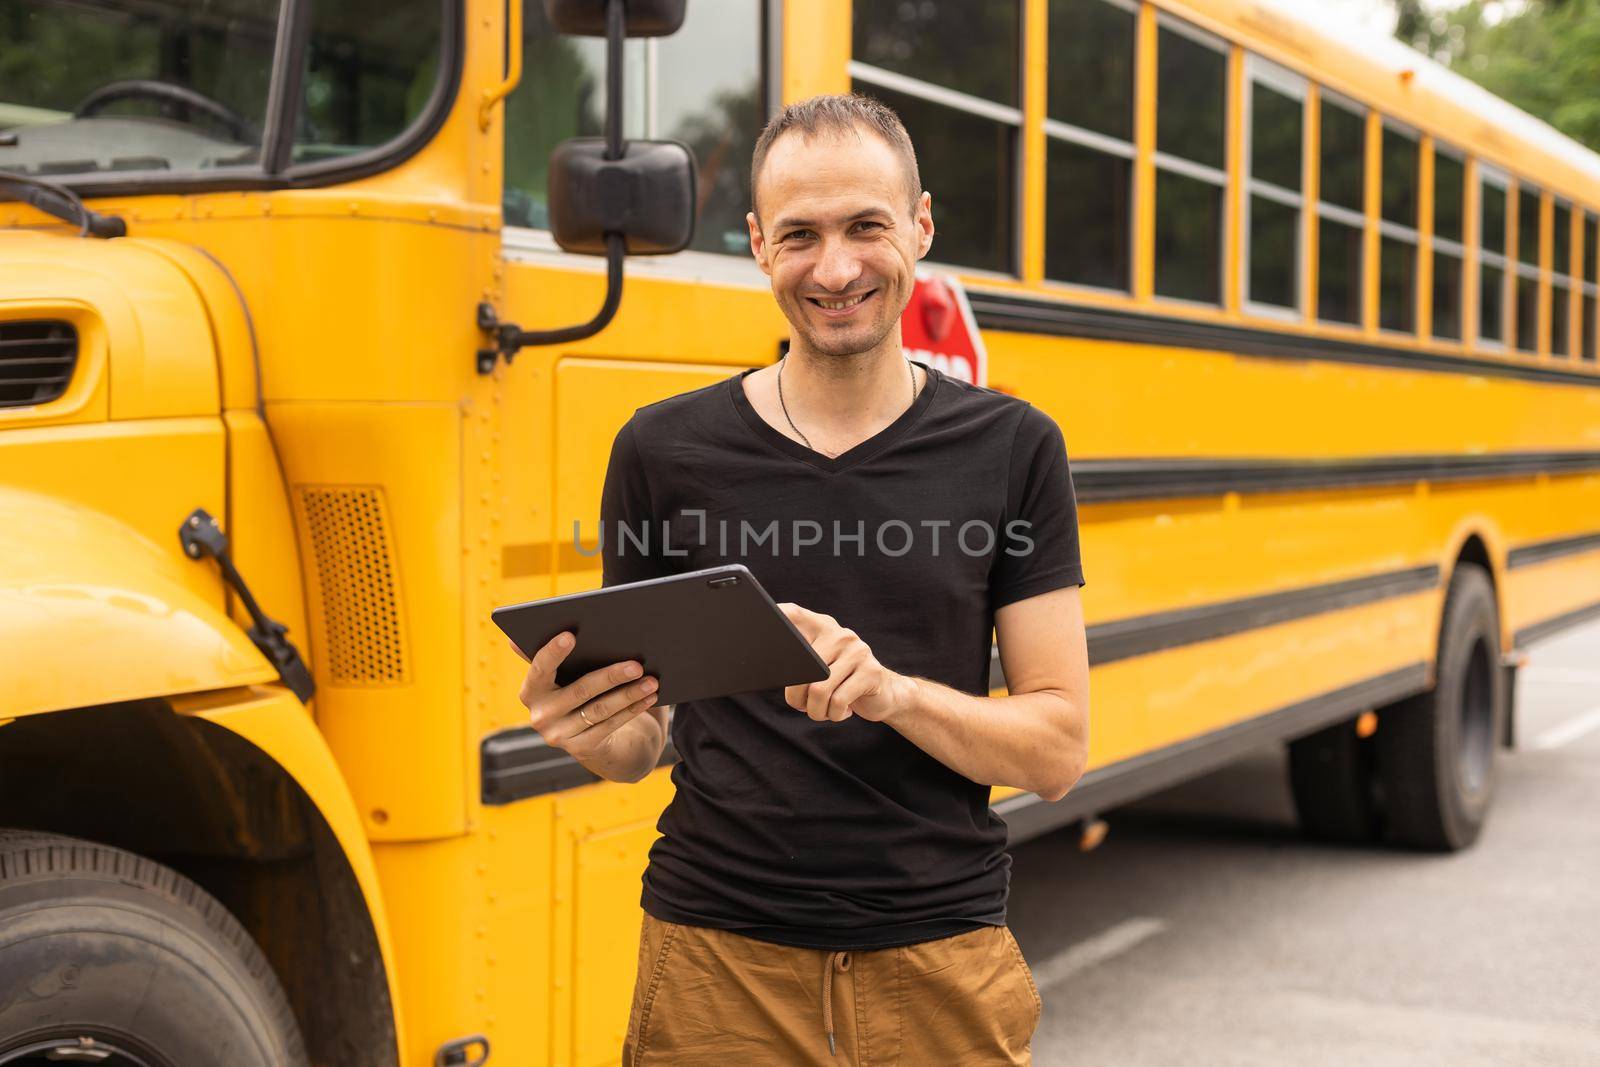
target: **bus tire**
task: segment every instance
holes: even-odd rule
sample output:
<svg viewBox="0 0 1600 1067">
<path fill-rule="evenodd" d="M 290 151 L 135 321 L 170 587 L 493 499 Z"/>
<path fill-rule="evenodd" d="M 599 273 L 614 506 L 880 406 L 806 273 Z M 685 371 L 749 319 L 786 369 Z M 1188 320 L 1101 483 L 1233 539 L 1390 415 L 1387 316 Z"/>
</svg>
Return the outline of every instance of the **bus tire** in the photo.
<svg viewBox="0 0 1600 1067">
<path fill-rule="evenodd" d="M 1324 841 L 1357 844 L 1373 843 L 1381 836 L 1375 789 L 1375 771 L 1371 740 L 1357 736 L 1354 720 L 1344 720 L 1288 743 L 1289 783 L 1300 827 L 1307 836 Z"/>
<path fill-rule="evenodd" d="M 1508 713 L 1507 672 L 1501 669 L 1498 612 L 1490 576 L 1476 564 L 1460 563 L 1447 590 L 1437 654 L 1435 687 L 1381 711 L 1375 741 L 1388 838 L 1395 844 L 1433 851 L 1456 851 L 1474 844 L 1488 815 L 1494 787 L 1496 750 Z"/>
<path fill-rule="evenodd" d="M 109 1062 L 165 1067 L 212 1064 L 246 1067 L 302 1067 L 307 1061 L 298 1025 L 280 983 L 250 935 L 217 900 L 175 870 L 124 850 L 62 835 L 0 829 L 0 1064 L 44 1062 L 60 1050 L 67 1059 L 93 1058 L 96 1051 L 113 1054 Z"/>
</svg>

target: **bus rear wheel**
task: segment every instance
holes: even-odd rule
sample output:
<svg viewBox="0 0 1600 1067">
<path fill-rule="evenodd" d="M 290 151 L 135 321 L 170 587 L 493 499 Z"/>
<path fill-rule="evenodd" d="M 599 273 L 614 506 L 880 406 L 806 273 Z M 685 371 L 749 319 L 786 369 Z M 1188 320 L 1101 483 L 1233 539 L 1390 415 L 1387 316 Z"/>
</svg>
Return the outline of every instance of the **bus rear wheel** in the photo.
<svg viewBox="0 0 1600 1067">
<path fill-rule="evenodd" d="M 0 1066 L 19 1067 L 66 1062 L 92 1062 L 108 1067 L 185 1067 L 197 1064 L 227 1064 L 242 1067 L 303 1067 L 306 1057 L 298 1027 L 279 982 L 249 934 L 217 900 L 176 871 L 126 851 L 83 840 L 28 831 L 0 830 Z"/>
<path fill-rule="evenodd" d="M 1499 620 L 1493 586 L 1484 568 L 1464 562 L 1456 567 L 1447 593 L 1436 663 L 1435 688 L 1383 710 L 1376 736 L 1378 778 L 1383 797 L 1388 839 L 1396 844 L 1433 851 L 1456 851 L 1473 845 L 1486 821 L 1494 788 L 1496 748 L 1510 707 L 1508 673 L 1500 668 Z"/>
</svg>

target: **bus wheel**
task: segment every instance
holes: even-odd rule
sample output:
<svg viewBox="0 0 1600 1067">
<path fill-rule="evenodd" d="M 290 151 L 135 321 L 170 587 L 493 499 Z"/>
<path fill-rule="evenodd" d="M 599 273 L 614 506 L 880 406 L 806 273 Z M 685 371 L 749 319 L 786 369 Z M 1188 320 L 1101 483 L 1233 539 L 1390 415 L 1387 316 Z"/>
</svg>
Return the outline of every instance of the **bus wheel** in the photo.
<svg viewBox="0 0 1600 1067">
<path fill-rule="evenodd" d="M 0 830 L 0 1066 L 15 1067 L 82 1061 L 109 1067 L 187 1067 L 199 1064 L 226 1064 L 241 1067 L 299 1067 L 307 1062 L 298 1027 L 280 984 L 251 937 L 219 902 L 179 873 L 133 853 L 83 840 L 28 831 Z"/>
<path fill-rule="evenodd" d="M 1456 568 L 1447 593 L 1437 655 L 1436 687 L 1382 711 L 1375 740 L 1389 838 L 1395 843 L 1428 850 L 1456 851 L 1475 842 L 1488 813 L 1493 792 L 1496 748 L 1509 709 L 1507 673 L 1500 668 L 1498 616 L 1492 582 L 1478 565 L 1463 563 Z"/>
<path fill-rule="evenodd" d="M 1354 719 L 1342 721 L 1288 743 L 1288 761 L 1291 790 L 1300 826 L 1307 835 L 1320 840 L 1355 844 L 1375 842 L 1379 835 L 1378 809 L 1375 796 L 1375 771 L 1372 739 L 1358 736 Z"/>
</svg>

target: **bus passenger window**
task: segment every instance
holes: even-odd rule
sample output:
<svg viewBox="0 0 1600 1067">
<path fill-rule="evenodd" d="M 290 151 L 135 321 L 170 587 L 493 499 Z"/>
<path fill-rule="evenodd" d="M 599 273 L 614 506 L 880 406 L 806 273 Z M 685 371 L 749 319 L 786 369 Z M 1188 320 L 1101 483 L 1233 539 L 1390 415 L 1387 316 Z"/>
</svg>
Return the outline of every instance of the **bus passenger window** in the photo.
<svg viewBox="0 0 1600 1067">
<path fill-rule="evenodd" d="M 1497 346 L 1505 344 L 1505 321 L 1507 250 L 1506 234 L 1508 221 L 1506 179 L 1480 164 L 1481 183 L 1480 187 L 1479 324 L 1478 333 L 1480 340 Z"/>
<path fill-rule="evenodd" d="M 1462 160 L 1452 149 L 1436 143 L 1434 153 L 1434 228 L 1433 243 L 1432 336 L 1439 339 L 1460 340 L 1463 302 L 1463 206 L 1465 169 Z"/>
<path fill-rule="evenodd" d="M 1355 105 L 1338 102 L 1325 90 L 1320 101 L 1320 178 L 1318 198 L 1318 292 L 1317 317 L 1324 322 L 1360 324 L 1363 293 L 1363 239 L 1365 223 L 1365 113 Z"/>
<path fill-rule="evenodd" d="M 1133 109 L 1136 10 L 1115 0 L 1050 0 L 1049 25 L 1045 247 L 1045 277 L 1051 280 L 1121 291 L 1130 289 Z"/>
<path fill-rule="evenodd" d="M 1382 128 L 1379 307 L 1379 324 L 1382 329 L 1409 333 L 1415 329 L 1414 312 L 1416 301 L 1415 281 L 1418 237 L 1417 224 L 1418 199 L 1417 192 L 1419 147 L 1414 135 L 1386 123 Z"/>
<path fill-rule="evenodd" d="M 1597 274 L 1597 261 L 1600 257 L 1597 242 L 1600 238 L 1600 220 L 1592 213 L 1585 212 L 1582 230 L 1583 245 L 1582 258 L 1581 289 L 1583 294 L 1581 304 L 1581 358 L 1590 361 L 1597 360 L 1597 331 L 1600 327 L 1597 317 L 1600 312 L 1600 295 Z"/>
<path fill-rule="evenodd" d="M 1570 205 L 1557 199 L 1553 204 L 1551 293 L 1550 355 L 1563 358 L 1570 356 L 1571 262 L 1571 233 L 1572 215 Z"/>
<path fill-rule="evenodd" d="M 1159 296 L 1212 304 L 1221 304 L 1223 198 L 1226 182 L 1224 153 L 1226 104 L 1226 44 L 1204 32 L 1162 16 L 1158 35 L 1154 289 Z"/>
<path fill-rule="evenodd" d="M 922 186 L 931 193 L 936 235 L 928 258 L 930 262 L 1008 273 L 1016 272 L 1015 192 L 1020 136 L 1020 3 L 1014 0 L 986 4 L 982 19 L 970 17 L 960 5 L 874 0 L 855 0 L 853 7 L 853 59 L 849 67 L 853 89 L 880 100 L 898 113 L 916 147 Z M 702 9 L 720 11 L 723 5 L 701 4 Z"/>
<path fill-rule="evenodd" d="M 626 137 L 676 139 L 688 144 L 697 162 L 697 223 L 690 249 L 748 256 L 749 167 L 756 139 L 767 115 L 761 0 L 731 0 L 721 4 L 689 4 L 683 28 L 668 38 L 626 40 L 624 47 L 624 131 Z M 556 35 L 545 19 L 542 0 L 524 0 L 524 78 L 506 103 L 504 217 L 508 226 L 548 229 L 547 170 L 551 151 L 563 138 L 601 135 L 605 102 L 603 39 Z"/>
<path fill-rule="evenodd" d="M 1524 182 L 1519 182 L 1517 193 L 1517 261 L 1515 270 L 1516 314 L 1516 347 L 1527 353 L 1536 353 L 1538 345 L 1540 218 L 1541 190 Z"/>
<path fill-rule="evenodd" d="M 1250 59 L 1248 142 L 1249 187 L 1246 252 L 1245 299 L 1249 305 L 1294 310 L 1300 308 L 1300 234 L 1303 188 L 1304 81 L 1287 71 L 1251 55 Z"/>
</svg>

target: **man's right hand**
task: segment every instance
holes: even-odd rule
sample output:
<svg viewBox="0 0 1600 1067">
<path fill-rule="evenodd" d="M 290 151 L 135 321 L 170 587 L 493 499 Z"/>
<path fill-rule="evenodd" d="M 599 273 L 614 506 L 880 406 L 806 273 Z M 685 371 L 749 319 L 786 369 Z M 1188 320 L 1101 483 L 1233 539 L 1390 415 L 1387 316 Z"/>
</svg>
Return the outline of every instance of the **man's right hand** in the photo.
<svg viewBox="0 0 1600 1067">
<path fill-rule="evenodd" d="M 566 686 L 556 685 L 556 670 L 575 646 L 575 637 L 568 631 L 555 636 L 530 659 L 513 641 L 510 646 L 530 664 L 518 697 L 530 712 L 530 723 L 550 746 L 564 750 L 584 764 L 604 757 L 616 732 L 655 704 L 657 681 L 654 677 L 641 677 L 642 665 L 636 661 L 625 661 L 589 672 Z"/>
</svg>

